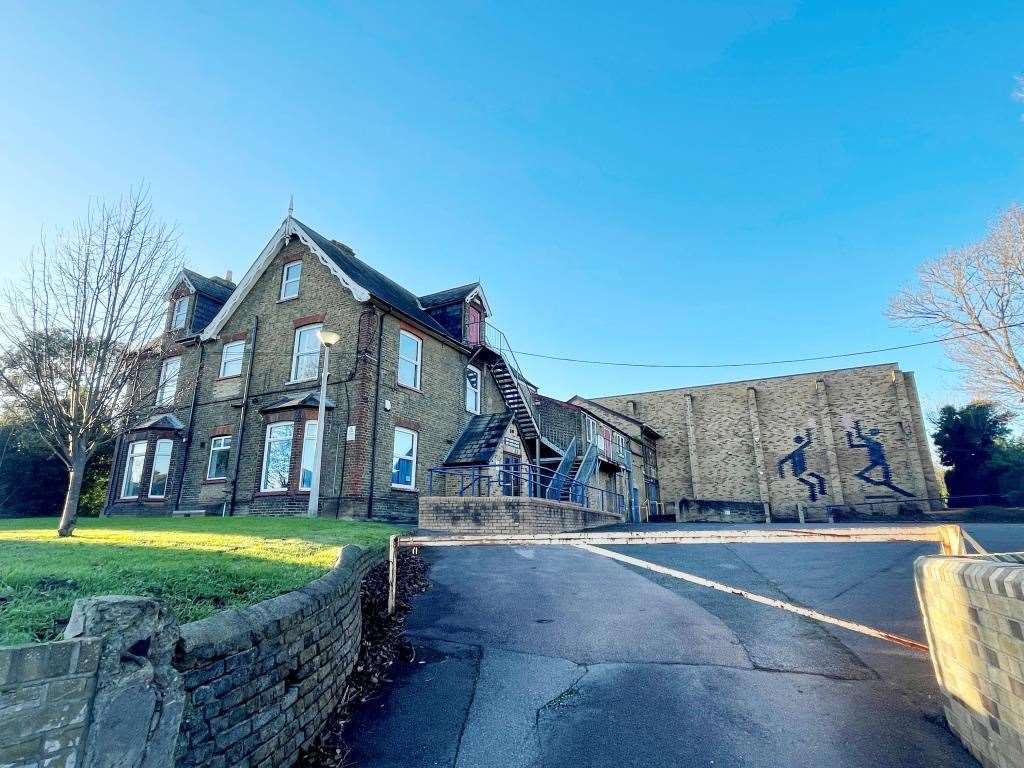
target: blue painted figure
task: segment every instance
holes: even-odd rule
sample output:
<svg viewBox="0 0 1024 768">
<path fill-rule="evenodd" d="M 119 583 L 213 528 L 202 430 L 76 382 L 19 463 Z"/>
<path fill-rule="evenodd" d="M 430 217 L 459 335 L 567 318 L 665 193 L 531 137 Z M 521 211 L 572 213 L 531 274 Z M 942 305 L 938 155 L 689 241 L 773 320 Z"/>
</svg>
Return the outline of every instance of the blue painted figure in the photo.
<svg viewBox="0 0 1024 768">
<path fill-rule="evenodd" d="M 804 436 L 798 435 L 793 438 L 793 442 L 797 445 L 795 449 L 777 462 L 777 467 L 780 478 L 785 478 L 785 464 L 790 464 L 794 478 L 808 488 L 809 499 L 812 503 L 816 501 L 820 495 L 827 495 L 825 478 L 817 473 L 807 471 L 806 452 L 812 441 L 811 429 L 807 429 Z"/>
<path fill-rule="evenodd" d="M 911 493 L 893 483 L 891 469 L 887 459 L 884 446 L 878 438 L 881 431 L 877 428 L 870 428 L 865 435 L 861 427 L 860 422 L 855 420 L 853 424 L 853 431 L 847 430 L 846 435 L 849 448 L 863 448 L 867 450 L 869 463 L 866 467 L 855 473 L 856 477 L 869 484 L 887 488 L 906 497 L 914 497 Z M 870 472 L 881 468 L 882 479 L 878 480 L 870 476 Z M 854 433 L 861 442 L 854 443 Z"/>
</svg>

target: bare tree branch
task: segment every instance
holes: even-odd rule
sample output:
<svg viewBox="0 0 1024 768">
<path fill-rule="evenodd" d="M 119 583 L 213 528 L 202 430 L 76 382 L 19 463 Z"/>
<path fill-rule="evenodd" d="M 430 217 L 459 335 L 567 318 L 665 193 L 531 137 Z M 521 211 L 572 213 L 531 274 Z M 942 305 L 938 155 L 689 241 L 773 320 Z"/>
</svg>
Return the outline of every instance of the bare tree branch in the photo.
<svg viewBox="0 0 1024 768">
<path fill-rule="evenodd" d="M 899 321 L 918 328 L 942 328 L 947 335 L 972 334 L 946 342 L 947 355 L 965 372 L 968 385 L 976 396 L 1018 406 L 1024 401 L 1024 328 L 1019 324 L 1024 323 L 1024 208 L 1013 206 L 1003 213 L 979 243 L 948 251 L 938 259 L 923 264 L 918 271 L 916 284 L 903 289 L 890 301 L 889 316 Z"/>
</svg>

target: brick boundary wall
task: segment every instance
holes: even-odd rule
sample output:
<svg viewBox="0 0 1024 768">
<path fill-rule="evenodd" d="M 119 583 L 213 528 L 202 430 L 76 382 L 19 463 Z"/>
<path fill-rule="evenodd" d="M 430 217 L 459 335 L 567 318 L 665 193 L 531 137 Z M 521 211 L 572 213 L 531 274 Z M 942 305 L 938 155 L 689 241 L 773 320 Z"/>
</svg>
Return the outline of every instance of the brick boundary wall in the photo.
<svg viewBox="0 0 1024 768">
<path fill-rule="evenodd" d="M 360 585 L 368 570 L 385 559 L 384 549 L 366 549 L 346 545 L 334 569 L 301 589 L 247 607 L 222 611 L 205 619 L 178 626 L 155 600 L 118 596 L 78 599 L 67 632 L 83 632 L 86 636 L 52 642 L 0 648 L 0 766 L 14 768 L 41 766 L 64 768 L 175 766 L 182 768 L 278 767 L 295 765 L 301 751 L 309 747 L 339 703 L 360 648 L 362 628 Z M 124 643 L 133 644 L 127 653 L 144 653 L 136 661 L 147 674 L 125 678 L 115 668 L 124 658 Z M 155 697 L 160 700 L 171 730 L 154 729 L 154 711 L 131 703 Z M 115 755 L 101 745 L 129 731 L 138 735 L 128 752 Z M 122 621 L 124 627 L 90 633 L 104 615 Z M 106 711 L 115 715 L 106 723 L 99 713 Z"/>
<path fill-rule="evenodd" d="M 419 504 L 419 527 L 423 529 L 449 531 L 461 533 L 502 534 L 560 533 L 577 531 L 624 522 L 622 515 L 588 509 L 572 503 L 531 497 L 437 497 L 420 497 Z"/>
<path fill-rule="evenodd" d="M 985 768 L 1018 768 L 1024 764 L 1024 554 L 969 557 L 923 556 L 915 561 L 915 579 L 936 677 L 946 701 L 945 714 L 950 727 Z"/>
<path fill-rule="evenodd" d="M 187 698 L 176 753 L 176 766 L 293 766 L 303 748 L 309 747 L 341 700 L 348 675 L 358 655 L 361 638 L 360 582 L 370 568 L 384 559 L 382 551 L 346 546 L 337 566 L 328 574 L 300 589 L 246 608 L 230 610 L 182 626 L 175 666 L 182 674 Z"/>
<path fill-rule="evenodd" d="M 62 768 L 80 764 L 96 681 L 101 642 L 99 638 L 78 639 L 0 648 L 0 766 L 44 765 Z"/>
</svg>

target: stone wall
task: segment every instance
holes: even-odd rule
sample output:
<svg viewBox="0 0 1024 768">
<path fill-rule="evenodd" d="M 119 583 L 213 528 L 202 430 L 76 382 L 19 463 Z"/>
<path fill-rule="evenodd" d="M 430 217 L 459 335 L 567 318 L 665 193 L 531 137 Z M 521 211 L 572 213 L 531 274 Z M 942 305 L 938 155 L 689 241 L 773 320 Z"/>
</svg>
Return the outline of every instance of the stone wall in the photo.
<svg viewBox="0 0 1024 768">
<path fill-rule="evenodd" d="M 70 768 L 81 763 L 85 733 L 89 723 L 90 707 L 94 692 L 101 642 L 97 637 L 48 643 L 0 648 L 0 766 L 46 765 L 56 768 Z"/>
<path fill-rule="evenodd" d="M 228 610 L 179 627 L 155 599 L 115 596 L 77 600 L 63 641 L 0 649 L 0 767 L 170 768 L 274 767 L 294 765 L 302 749 L 309 747 L 341 700 L 349 673 L 359 654 L 362 628 L 360 582 L 370 568 L 383 559 L 383 551 L 347 546 L 333 571 L 302 588 L 247 608 Z"/>
<path fill-rule="evenodd" d="M 419 528 L 461 533 L 504 534 L 558 533 L 577 531 L 623 522 L 621 515 L 589 509 L 570 503 L 530 497 L 421 497 L 419 507 Z"/>
<path fill-rule="evenodd" d="M 750 502 L 770 509 L 773 516 L 796 519 L 798 504 L 839 507 L 867 502 L 891 501 L 883 508 L 894 513 L 907 505 L 927 506 L 911 500 L 939 495 L 912 374 L 902 372 L 895 364 L 879 365 L 599 398 L 593 400 L 643 419 L 663 436 L 657 447 L 662 499 L 677 509 L 696 500 Z"/>
<path fill-rule="evenodd" d="M 183 625 L 175 666 L 182 672 L 185 690 L 185 710 L 176 753 L 176 766 L 291 766 L 303 748 L 310 745 L 340 701 L 348 675 L 358 655 L 361 637 L 360 579 L 382 557 L 382 553 L 347 546 L 336 569 L 301 589 L 249 607 L 222 612 L 203 620 Z"/>
<path fill-rule="evenodd" d="M 920 557 L 915 564 L 915 578 L 936 676 L 946 700 L 945 711 L 948 723 L 983 766 L 994 768 L 1018 768 L 1024 764 L 1024 583 L 1024 554 L 977 557 Z"/>
</svg>

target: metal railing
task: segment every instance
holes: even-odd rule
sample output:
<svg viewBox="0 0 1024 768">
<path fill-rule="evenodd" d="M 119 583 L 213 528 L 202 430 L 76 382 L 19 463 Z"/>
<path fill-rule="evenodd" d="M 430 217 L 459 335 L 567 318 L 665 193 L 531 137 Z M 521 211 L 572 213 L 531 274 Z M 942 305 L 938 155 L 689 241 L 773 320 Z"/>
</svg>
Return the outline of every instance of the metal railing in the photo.
<svg viewBox="0 0 1024 768">
<path fill-rule="evenodd" d="M 548 486 L 559 480 L 566 490 L 564 494 L 573 502 L 590 509 L 626 514 L 626 500 L 622 494 L 579 482 L 557 471 L 529 463 L 512 464 L 490 464 L 444 467 L 436 467 L 428 470 L 428 496 L 484 497 L 497 496 L 519 496 L 546 499 Z"/>
<path fill-rule="evenodd" d="M 532 392 L 526 382 L 526 378 L 522 371 L 514 352 L 505 333 L 490 323 L 483 321 L 479 332 L 478 343 L 485 346 L 498 355 L 503 359 L 517 387 L 520 396 L 527 408 L 535 425 L 539 425 L 539 420 Z"/>
</svg>

